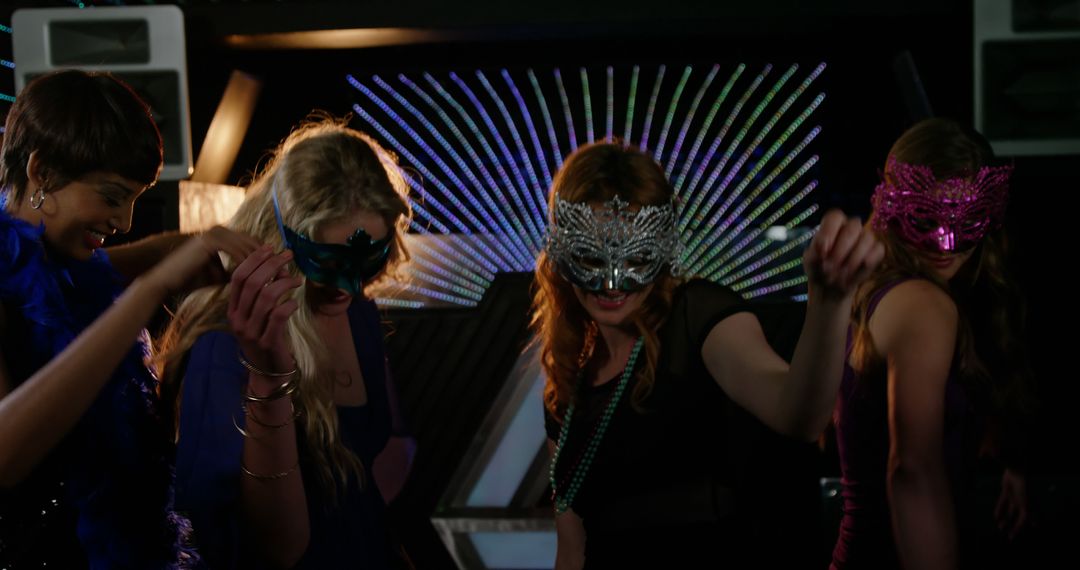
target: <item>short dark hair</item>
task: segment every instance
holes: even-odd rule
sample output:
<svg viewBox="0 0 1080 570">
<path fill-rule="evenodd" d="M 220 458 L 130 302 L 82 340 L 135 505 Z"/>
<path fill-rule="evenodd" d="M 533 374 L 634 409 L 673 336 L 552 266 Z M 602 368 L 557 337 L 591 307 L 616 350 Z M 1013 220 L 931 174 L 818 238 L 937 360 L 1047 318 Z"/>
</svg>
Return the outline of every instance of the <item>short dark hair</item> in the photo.
<svg viewBox="0 0 1080 570">
<path fill-rule="evenodd" d="M 63 185 L 94 171 L 110 172 L 147 185 L 156 181 L 163 163 L 161 136 L 147 105 L 130 87 L 109 73 L 65 70 L 41 76 L 31 81 L 18 96 L 8 113 L 0 158 L 0 189 L 10 193 L 9 204 L 20 200 L 26 190 L 27 180 L 26 168 L 31 153 L 36 151 L 51 186 Z"/>
</svg>

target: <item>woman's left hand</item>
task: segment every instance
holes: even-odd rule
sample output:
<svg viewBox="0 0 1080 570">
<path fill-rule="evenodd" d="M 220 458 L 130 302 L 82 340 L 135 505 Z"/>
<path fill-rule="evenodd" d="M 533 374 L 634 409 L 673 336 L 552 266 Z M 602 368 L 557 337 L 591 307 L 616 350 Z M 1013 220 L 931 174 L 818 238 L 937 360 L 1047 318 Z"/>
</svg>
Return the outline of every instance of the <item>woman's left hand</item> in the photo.
<svg viewBox="0 0 1080 570">
<path fill-rule="evenodd" d="M 884 246 L 870 230 L 864 227 L 860 219 L 856 217 L 849 218 L 840 210 L 830 210 L 824 217 L 818 230 L 804 256 L 803 263 L 808 277 L 810 292 L 821 291 L 827 298 L 848 299 L 853 295 L 858 285 L 871 274 L 884 258 L 885 251 Z"/>
</svg>

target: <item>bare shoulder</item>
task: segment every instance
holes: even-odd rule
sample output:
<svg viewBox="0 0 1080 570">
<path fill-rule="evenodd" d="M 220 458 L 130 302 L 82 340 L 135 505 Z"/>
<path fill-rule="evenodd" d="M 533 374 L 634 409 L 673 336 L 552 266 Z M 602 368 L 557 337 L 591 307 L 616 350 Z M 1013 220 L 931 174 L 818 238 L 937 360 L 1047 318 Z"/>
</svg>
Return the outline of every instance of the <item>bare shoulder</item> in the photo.
<svg viewBox="0 0 1080 570">
<path fill-rule="evenodd" d="M 958 320 L 958 310 L 954 300 L 947 292 L 932 282 L 921 279 L 913 279 L 895 286 L 883 296 L 870 320 L 870 331 L 876 346 L 886 353 L 891 352 L 890 348 L 912 340 L 921 340 L 928 344 L 939 344 L 955 337 Z M 947 349 L 951 352 L 953 347 L 948 344 Z"/>
</svg>

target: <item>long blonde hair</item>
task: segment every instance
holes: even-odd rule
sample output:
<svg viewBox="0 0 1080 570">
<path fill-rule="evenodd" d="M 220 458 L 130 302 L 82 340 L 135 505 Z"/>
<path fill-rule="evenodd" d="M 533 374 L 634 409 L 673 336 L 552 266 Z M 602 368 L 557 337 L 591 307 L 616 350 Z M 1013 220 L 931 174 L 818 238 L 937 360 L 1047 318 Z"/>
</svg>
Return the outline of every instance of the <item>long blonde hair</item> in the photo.
<svg viewBox="0 0 1080 570">
<path fill-rule="evenodd" d="M 322 116 L 295 129 L 276 150 L 267 164 L 250 185 L 245 200 L 227 225 L 235 231 L 247 233 L 279 250 L 284 248 L 275 217 L 271 189 L 276 188 L 283 222 L 303 235 L 314 236 L 317 229 L 362 209 L 380 214 L 393 234 L 387 266 L 373 282 L 365 284 L 366 290 L 409 258 L 403 239 L 411 217 L 405 181 L 393 156 L 365 134 L 346 127 L 346 121 Z M 292 352 L 300 372 L 300 388 L 295 403 L 312 463 L 319 466 L 316 475 L 321 487 L 334 499 L 338 488 L 334 481 L 347 481 L 350 474 L 363 484 L 364 474 L 360 460 L 342 444 L 334 403 L 330 357 L 317 333 L 315 315 L 306 301 L 307 280 L 291 294 L 300 306 L 286 323 Z M 228 284 L 196 290 L 182 302 L 159 343 L 159 364 L 163 380 L 163 399 L 178 416 L 183 368 L 179 365 L 200 335 L 213 330 L 227 330 L 226 313 L 229 290 Z M 296 276 L 298 269 L 290 263 L 289 270 Z M 229 264 L 234 266 L 243 260 L 231 260 Z"/>
<path fill-rule="evenodd" d="M 547 377 L 544 394 L 545 406 L 554 417 L 561 419 L 574 397 L 577 379 L 582 372 L 587 375 L 606 359 L 607 348 L 598 336 L 596 326 L 575 296 L 573 285 L 561 276 L 553 260 L 541 252 L 536 271 L 532 326 L 541 345 L 541 362 Z M 639 150 L 616 142 L 604 142 L 583 146 L 568 157 L 553 181 L 549 211 L 553 211 L 556 194 L 566 201 L 596 203 L 608 201 L 616 196 L 634 206 L 667 205 L 675 192 L 660 167 L 651 157 Z M 638 374 L 631 396 L 634 408 L 641 412 L 653 386 L 660 352 L 659 328 L 669 314 L 675 289 L 680 281 L 663 269 L 642 304 L 629 318 L 644 341 L 644 364 Z"/>
</svg>

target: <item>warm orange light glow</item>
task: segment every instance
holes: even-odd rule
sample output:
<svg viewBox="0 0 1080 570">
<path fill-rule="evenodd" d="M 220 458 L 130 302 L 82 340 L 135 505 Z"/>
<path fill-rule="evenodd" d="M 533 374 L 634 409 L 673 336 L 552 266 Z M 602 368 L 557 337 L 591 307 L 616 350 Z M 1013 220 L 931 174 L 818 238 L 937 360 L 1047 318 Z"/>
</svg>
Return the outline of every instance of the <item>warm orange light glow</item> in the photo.
<svg viewBox="0 0 1080 570">
<path fill-rule="evenodd" d="M 239 71 L 233 71 L 214 116 L 209 127 L 191 178 L 194 181 L 220 184 L 226 182 L 247 130 L 262 86 L 261 80 Z"/>
<path fill-rule="evenodd" d="M 237 211 L 245 196 L 245 189 L 240 187 L 192 181 L 179 181 L 179 213 L 180 231 L 184 233 L 203 231 L 213 226 L 225 223 Z"/>
<path fill-rule="evenodd" d="M 369 28 L 361 29 L 323 30 L 266 34 L 232 35 L 224 37 L 224 43 L 232 48 L 257 50 L 280 49 L 347 49 L 441 42 L 464 38 L 466 33 L 458 31 L 432 30 L 413 28 Z"/>
</svg>

